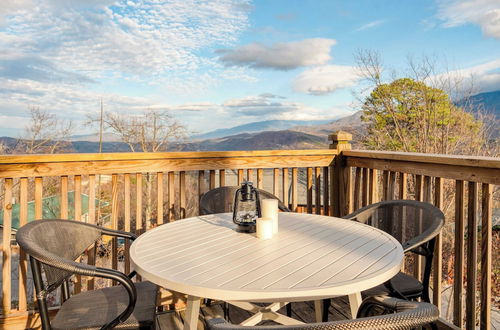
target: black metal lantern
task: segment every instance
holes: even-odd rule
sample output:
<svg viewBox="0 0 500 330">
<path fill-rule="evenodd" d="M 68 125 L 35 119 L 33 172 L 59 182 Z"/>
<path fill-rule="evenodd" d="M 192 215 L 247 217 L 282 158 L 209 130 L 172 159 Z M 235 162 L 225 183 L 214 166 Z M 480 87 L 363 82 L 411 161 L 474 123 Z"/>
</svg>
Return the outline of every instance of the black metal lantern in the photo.
<svg viewBox="0 0 500 330">
<path fill-rule="evenodd" d="M 261 217 L 261 211 L 259 193 L 257 189 L 253 187 L 252 182 L 244 181 L 239 189 L 238 188 L 235 194 L 233 216 L 233 221 L 237 226 L 237 231 L 240 232 L 254 233 L 256 230 L 256 222 L 257 218 Z"/>
</svg>

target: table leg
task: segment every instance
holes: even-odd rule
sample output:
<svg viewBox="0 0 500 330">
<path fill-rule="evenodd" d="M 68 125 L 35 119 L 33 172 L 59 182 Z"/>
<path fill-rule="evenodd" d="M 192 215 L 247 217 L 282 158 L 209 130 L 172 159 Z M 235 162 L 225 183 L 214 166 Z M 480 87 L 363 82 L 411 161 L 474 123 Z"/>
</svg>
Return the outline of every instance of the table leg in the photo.
<svg viewBox="0 0 500 330">
<path fill-rule="evenodd" d="M 202 298 L 198 297 L 189 295 L 187 297 L 187 304 L 183 330 L 195 330 L 197 329 L 200 307 L 200 299 Z"/>
<path fill-rule="evenodd" d="M 228 301 L 228 303 L 256 314 L 240 323 L 240 325 L 248 326 L 252 326 L 257 324 L 261 321 L 266 320 L 272 320 L 278 323 L 286 325 L 291 325 L 302 324 L 304 323 L 299 321 L 278 313 L 277 312 L 280 308 L 286 306 L 289 302 L 278 302 L 265 306 L 258 306 L 248 302 Z"/>
<path fill-rule="evenodd" d="M 320 323 L 321 321 L 322 323 L 322 313 L 323 307 L 322 300 L 315 300 L 314 303 L 315 312 L 316 322 Z"/>
<path fill-rule="evenodd" d="M 350 307 L 351 311 L 352 319 L 356 319 L 357 313 L 362 301 L 361 293 L 360 292 L 356 292 L 358 293 L 355 293 L 348 295 L 349 299 Z"/>
</svg>

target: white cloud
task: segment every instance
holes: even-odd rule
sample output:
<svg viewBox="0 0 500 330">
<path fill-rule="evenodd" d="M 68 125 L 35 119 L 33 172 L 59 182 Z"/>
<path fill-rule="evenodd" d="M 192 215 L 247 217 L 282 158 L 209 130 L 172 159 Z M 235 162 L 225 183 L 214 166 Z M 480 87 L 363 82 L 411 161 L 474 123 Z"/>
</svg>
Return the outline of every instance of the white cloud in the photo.
<svg viewBox="0 0 500 330">
<path fill-rule="evenodd" d="M 94 0 L 90 2 L 53 0 L 49 1 L 34 0 L 34 5 L 27 7 L 18 7 L 6 16 L 7 29 L 2 33 L 10 38 L 0 40 L 0 51 L 14 48 L 28 56 L 37 56 L 41 59 L 52 62 L 59 70 L 78 72 L 94 79 L 118 72 L 144 80 L 158 77 L 173 72 L 183 72 L 196 70 L 207 63 L 196 54 L 197 50 L 216 45 L 230 45 L 247 26 L 247 13 L 237 0 L 220 0 L 216 2 L 170 0 L 159 3 L 155 1 L 118 1 L 112 5 L 104 6 L 105 2 Z M 23 39 L 13 39 L 17 36 L 23 36 Z"/>
<path fill-rule="evenodd" d="M 439 85 L 450 81 L 452 85 L 457 84 L 454 82 L 458 82 L 465 88 L 471 86 L 478 92 L 487 92 L 500 90 L 500 58 L 486 63 L 463 69 L 456 70 L 431 77 L 430 82 L 435 82 Z"/>
<path fill-rule="evenodd" d="M 361 31 L 373 28 L 380 25 L 384 23 L 384 20 L 377 20 L 373 21 L 363 25 L 356 29 L 356 31 Z"/>
<path fill-rule="evenodd" d="M 479 25 L 486 36 L 500 39 L 500 1 L 496 0 L 440 0 L 439 3 L 438 17 L 444 21 L 444 27 L 453 27 L 462 25 L 467 23 L 471 23 Z"/>
<path fill-rule="evenodd" d="M 314 95 L 326 95 L 335 92 L 336 90 L 353 86 L 361 79 L 355 67 L 349 66 L 329 65 L 312 68 L 303 72 L 293 81 L 293 88 L 295 91 Z"/>
<path fill-rule="evenodd" d="M 284 43 L 276 43 L 272 45 L 265 45 L 258 43 L 254 43 L 246 45 L 230 50 L 219 50 L 218 52 L 222 54 L 220 60 L 227 65 L 246 66 L 257 68 L 267 68 L 279 70 L 288 70 L 304 66 L 321 65 L 326 63 L 331 59 L 330 52 L 331 47 L 337 42 L 333 39 L 317 38 L 312 38 L 299 41 Z"/>
</svg>

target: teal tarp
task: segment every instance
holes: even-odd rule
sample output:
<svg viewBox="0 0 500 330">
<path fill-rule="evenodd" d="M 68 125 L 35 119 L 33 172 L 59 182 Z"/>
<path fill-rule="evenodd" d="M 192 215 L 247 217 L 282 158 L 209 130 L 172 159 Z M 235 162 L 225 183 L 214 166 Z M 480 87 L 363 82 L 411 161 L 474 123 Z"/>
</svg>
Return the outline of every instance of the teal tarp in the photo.
<svg viewBox="0 0 500 330">
<path fill-rule="evenodd" d="M 47 197 L 42 199 L 42 219 L 60 218 L 60 200 L 58 195 L 57 195 Z M 20 204 L 13 204 L 12 211 L 12 228 L 17 230 L 19 226 Z M 68 192 L 68 219 L 74 219 L 74 199 L 75 195 L 73 190 L 72 192 Z M 83 215 L 88 212 L 89 199 L 87 194 L 81 194 L 81 211 Z M 34 201 L 28 202 L 28 222 L 35 220 L 35 205 Z M 3 209 L 0 213 L 0 225 L 3 226 Z M 97 206 L 99 201 L 97 198 L 94 204 Z M 101 207 L 107 205 L 107 203 L 101 203 Z"/>
</svg>

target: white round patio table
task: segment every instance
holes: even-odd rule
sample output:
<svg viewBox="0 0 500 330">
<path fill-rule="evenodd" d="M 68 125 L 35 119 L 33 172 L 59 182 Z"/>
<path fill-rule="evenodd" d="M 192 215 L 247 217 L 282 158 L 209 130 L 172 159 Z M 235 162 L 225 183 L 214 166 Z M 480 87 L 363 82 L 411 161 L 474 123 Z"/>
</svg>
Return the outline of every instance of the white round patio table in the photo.
<svg viewBox="0 0 500 330">
<path fill-rule="evenodd" d="M 232 220 L 232 214 L 227 213 L 194 217 L 165 224 L 147 232 L 134 241 L 130 249 L 132 267 L 144 278 L 162 287 L 188 295 L 186 317 L 184 329 L 196 329 L 201 297 L 226 301 L 257 313 L 242 324 L 253 325 L 264 319 L 270 319 L 283 324 L 296 324 L 300 322 L 275 312 L 281 307 L 292 301 L 317 300 L 339 296 L 349 295 L 352 315 L 355 315 L 361 301 L 361 291 L 383 283 L 399 272 L 403 258 L 402 246 L 396 239 L 381 230 L 354 221 L 325 216 L 284 212 L 279 214 L 279 232 L 268 240 L 257 239 L 255 234 L 237 233 Z M 274 302 L 265 308 L 255 306 L 249 302 Z M 316 318 L 320 317 L 320 308 L 316 304 Z"/>
</svg>

